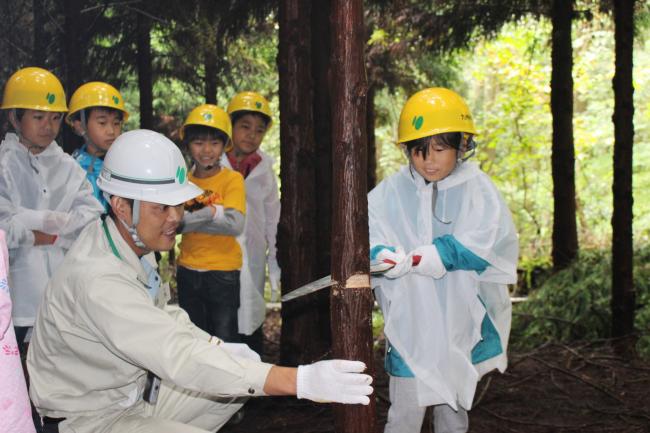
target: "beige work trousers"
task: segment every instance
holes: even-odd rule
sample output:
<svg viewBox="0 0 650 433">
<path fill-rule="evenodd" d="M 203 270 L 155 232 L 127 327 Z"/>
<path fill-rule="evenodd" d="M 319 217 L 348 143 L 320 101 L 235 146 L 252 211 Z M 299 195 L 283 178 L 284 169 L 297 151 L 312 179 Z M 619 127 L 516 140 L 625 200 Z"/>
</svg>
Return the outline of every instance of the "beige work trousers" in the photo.
<svg viewBox="0 0 650 433">
<path fill-rule="evenodd" d="M 105 417 L 82 417 L 64 420 L 59 426 L 59 433 L 204 433 L 208 432 L 213 433 L 220 429 L 243 405 L 247 401 L 247 397 L 240 397 L 219 398 L 169 385 L 163 382 L 160 389 L 157 404 L 151 405 L 142 401 L 130 408 L 117 414 L 110 414 Z"/>
</svg>

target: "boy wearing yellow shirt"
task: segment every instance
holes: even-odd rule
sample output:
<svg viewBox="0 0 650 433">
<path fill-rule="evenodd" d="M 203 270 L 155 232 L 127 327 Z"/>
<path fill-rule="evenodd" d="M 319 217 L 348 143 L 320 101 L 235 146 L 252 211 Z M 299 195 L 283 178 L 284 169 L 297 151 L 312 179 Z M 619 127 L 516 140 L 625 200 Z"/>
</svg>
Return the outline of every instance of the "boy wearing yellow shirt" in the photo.
<svg viewBox="0 0 650 433">
<path fill-rule="evenodd" d="M 181 138 L 191 158 L 193 166 L 188 179 L 204 190 L 204 194 L 186 203 L 186 210 L 181 228 L 182 238 L 177 276 L 179 304 L 188 313 L 191 320 L 199 327 L 225 341 L 238 343 L 238 310 L 240 303 L 240 269 L 242 265 L 242 251 L 236 237 L 243 232 L 245 217 L 245 192 L 243 176 L 237 172 L 221 166 L 219 162 L 223 152 L 229 150 L 232 129 L 230 119 L 226 112 L 214 105 L 204 104 L 191 111 L 181 129 Z"/>
</svg>

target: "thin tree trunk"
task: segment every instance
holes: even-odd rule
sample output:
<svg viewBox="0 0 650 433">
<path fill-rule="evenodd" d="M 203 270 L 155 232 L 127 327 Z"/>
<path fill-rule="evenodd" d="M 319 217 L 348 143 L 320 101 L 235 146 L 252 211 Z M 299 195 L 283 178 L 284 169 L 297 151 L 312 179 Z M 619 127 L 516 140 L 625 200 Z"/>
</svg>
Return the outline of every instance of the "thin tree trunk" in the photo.
<svg viewBox="0 0 650 433">
<path fill-rule="evenodd" d="M 572 67 L 573 63 L 571 29 L 573 10 L 573 0 L 553 0 L 552 13 L 552 65 L 551 88 L 551 107 L 553 122 L 552 167 L 554 205 L 554 215 L 552 241 L 552 256 L 554 268 L 558 270 L 567 267 L 578 255 L 578 244 L 576 218 L 575 165 L 573 130 L 573 88 Z"/>
<path fill-rule="evenodd" d="M 151 40 L 150 41 L 151 23 L 150 18 L 138 12 L 137 19 L 137 63 L 140 110 L 140 127 L 146 129 L 153 129 L 154 125 L 153 116 L 153 88 L 152 65 Z"/>
<path fill-rule="evenodd" d="M 286 293 L 313 280 L 316 275 L 318 252 L 323 247 L 317 244 L 318 236 L 316 232 L 317 210 L 315 203 L 318 193 L 315 186 L 316 168 L 312 110 L 313 104 L 310 43 L 311 39 L 310 22 L 311 2 L 306 0 L 281 0 L 279 7 L 279 48 L 278 57 L 280 117 L 282 208 L 278 231 L 278 253 L 279 263 L 282 268 L 282 292 Z M 291 365 L 313 361 L 318 353 L 311 344 L 319 329 L 312 319 L 317 303 L 312 295 L 284 304 L 282 310 L 281 363 Z"/>
<path fill-rule="evenodd" d="M 217 45 L 219 38 L 219 32 L 218 30 L 219 24 L 215 22 L 215 3 L 209 0 L 205 0 L 201 3 L 205 20 L 207 31 L 204 56 L 204 65 L 205 75 L 204 82 L 205 102 L 208 104 L 216 104 L 217 100 L 217 76 L 218 72 L 217 59 Z"/>
<path fill-rule="evenodd" d="M 47 52 L 47 34 L 44 30 L 46 21 L 44 0 L 32 0 L 33 12 L 33 65 L 39 67 L 46 68 Z"/>
<path fill-rule="evenodd" d="M 366 114 L 368 88 L 365 73 L 363 0 L 332 0 L 331 30 L 332 38 L 332 101 L 336 102 L 332 114 L 333 136 L 333 172 L 332 278 L 334 282 L 331 298 L 333 353 L 335 358 L 363 360 L 373 372 L 373 342 L 371 321 L 373 302 L 373 295 L 370 289 L 367 190 Z M 371 399 L 370 405 L 338 405 L 334 407 L 336 432 L 375 433 L 375 399 Z"/>
<path fill-rule="evenodd" d="M 64 33 L 63 37 L 64 43 L 65 73 L 64 85 L 68 99 L 76 89 L 82 84 L 83 72 L 83 54 L 85 51 L 86 42 L 81 38 L 82 22 L 80 11 L 83 3 L 79 0 L 66 0 L 63 2 L 64 20 Z M 66 125 L 62 129 L 62 133 L 63 137 L 62 142 L 64 151 L 70 153 L 83 144 L 83 140 L 79 136 L 75 134 L 71 128 Z"/>
<path fill-rule="evenodd" d="M 633 77 L 634 0 L 614 0 L 615 39 L 615 74 L 613 80 L 615 103 L 613 118 L 615 140 L 613 162 L 613 205 L 612 227 L 613 231 L 612 248 L 612 333 L 614 337 L 631 336 L 634 331 L 635 303 L 635 290 L 633 278 L 633 197 L 632 186 L 634 130 Z M 635 338 L 624 339 L 617 349 L 622 353 L 633 354 Z"/>
</svg>

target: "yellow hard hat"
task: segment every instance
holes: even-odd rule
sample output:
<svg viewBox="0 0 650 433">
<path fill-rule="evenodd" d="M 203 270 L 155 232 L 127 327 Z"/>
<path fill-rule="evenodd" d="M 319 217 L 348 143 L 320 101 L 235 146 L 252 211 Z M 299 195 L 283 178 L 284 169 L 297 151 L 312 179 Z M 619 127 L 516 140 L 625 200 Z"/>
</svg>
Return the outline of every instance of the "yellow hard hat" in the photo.
<svg viewBox="0 0 650 433">
<path fill-rule="evenodd" d="M 269 102 L 265 97 L 258 93 L 249 91 L 239 93 L 232 98 L 227 108 L 227 112 L 231 115 L 235 112 L 240 111 L 249 111 L 261 113 L 269 118 L 268 126 L 270 127 L 272 123 L 272 115 Z"/>
<path fill-rule="evenodd" d="M 476 131 L 469 108 L 463 99 L 457 93 L 445 88 L 428 88 L 416 93 L 409 98 L 403 107 L 400 117 L 398 131 L 398 144 L 421 138 L 427 137 L 446 132 L 464 132 L 476 135 Z"/>
<path fill-rule="evenodd" d="M 1 109 L 28 109 L 55 112 L 64 112 L 68 111 L 66 103 L 65 93 L 62 85 L 58 78 L 50 72 L 44 69 L 36 67 L 28 67 L 19 70 L 10 77 L 5 86 Z"/>
<path fill-rule="evenodd" d="M 117 89 L 109 84 L 102 82 L 89 82 L 79 87 L 73 94 L 70 100 L 70 106 L 68 115 L 66 117 L 66 121 L 71 125 L 73 115 L 81 110 L 92 107 L 105 107 L 120 110 L 123 114 L 123 121 L 127 122 L 129 115 L 125 107 L 123 97 Z"/>
<path fill-rule="evenodd" d="M 232 127 L 229 115 L 222 109 L 215 105 L 209 104 L 202 104 L 192 110 L 183 124 L 180 131 L 180 138 L 184 139 L 185 127 L 191 125 L 200 125 L 216 129 L 221 131 L 227 135 L 228 139 L 225 150 L 226 152 L 232 150 L 231 136 L 232 138 Z"/>
</svg>

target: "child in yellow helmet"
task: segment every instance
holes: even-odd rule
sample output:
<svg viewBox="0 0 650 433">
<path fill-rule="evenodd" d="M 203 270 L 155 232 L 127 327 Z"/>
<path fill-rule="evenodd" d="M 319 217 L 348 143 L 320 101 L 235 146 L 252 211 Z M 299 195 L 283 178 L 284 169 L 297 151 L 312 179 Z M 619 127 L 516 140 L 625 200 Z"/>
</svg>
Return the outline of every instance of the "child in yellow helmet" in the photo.
<svg viewBox="0 0 650 433">
<path fill-rule="evenodd" d="M 384 315 L 387 346 L 385 366 L 390 376 L 390 405 L 385 433 L 420 433 L 427 405 L 435 408 L 433 426 L 436 433 L 468 431 L 467 411 L 471 408 L 476 385 L 481 376 L 495 368 L 503 371 L 507 364 L 506 351 L 510 327 L 511 307 L 506 284 L 516 283 L 516 267 L 518 256 L 518 239 L 508 208 L 488 176 L 467 159 L 474 151 L 475 127 L 468 107 L 458 94 L 446 88 L 429 88 L 415 94 L 405 103 L 400 117 L 398 143 L 405 153 L 409 163 L 398 172 L 385 179 L 368 194 L 371 260 L 389 260 L 397 264 L 383 276 L 373 277 L 372 284 Z"/>
<path fill-rule="evenodd" d="M 84 138 L 84 145 L 75 151 L 72 156 L 86 172 L 86 176 L 93 186 L 93 194 L 107 210 L 107 203 L 96 183 L 103 165 L 103 158 L 112 143 L 122 133 L 122 126 L 129 116 L 122 96 L 118 90 L 109 84 L 101 82 L 89 82 L 79 87 L 73 94 L 70 100 L 70 108 L 66 120 L 69 125 L 73 127 L 76 133 Z"/>
<path fill-rule="evenodd" d="M 237 238 L 243 231 L 246 209 L 244 181 L 240 173 L 221 166 L 221 154 L 229 148 L 232 131 L 230 119 L 225 111 L 214 105 L 204 103 L 191 111 L 181 129 L 181 138 L 192 161 L 192 168 L 188 179 L 204 190 L 204 194 L 188 202 L 181 229 L 183 234 L 178 262 L 177 277 L 179 304 L 199 328 L 228 342 L 239 342 L 237 323 L 237 312 L 240 301 L 240 271 L 242 264 L 242 251 Z"/>
<path fill-rule="evenodd" d="M 61 263 L 65 253 L 85 226 L 100 215 L 103 207 L 92 197 L 92 188 L 85 178 L 85 173 L 71 157 L 63 152 L 55 140 L 59 132 L 63 117 L 67 109 L 64 91 L 60 81 L 50 72 L 41 68 L 29 67 L 15 72 L 6 83 L 1 107 L 6 113 L 14 132 L 7 133 L 0 147 L 0 228 L 7 233 L 7 245 L 10 252 L 10 279 L 12 283 L 13 319 L 20 345 L 29 339 L 29 328 L 33 326 L 37 310 L 48 279 Z"/>
<path fill-rule="evenodd" d="M 271 112 L 268 100 L 257 92 L 240 92 L 231 99 L 227 110 L 233 123 L 233 148 L 222 157 L 223 166 L 234 168 L 244 176 L 246 189 L 247 216 L 244 231 L 244 265 L 241 276 L 241 302 L 238 315 L 239 331 L 243 341 L 260 353 L 263 349 L 263 338 L 262 327 L 266 314 L 266 303 L 264 297 L 265 280 L 267 267 L 273 295 L 277 294 L 281 273 L 276 256 L 276 241 L 277 227 L 280 216 L 280 204 L 276 176 L 273 170 L 273 158 L 259 149 L 264 137 L 272 122 Z"/>
</svg>

